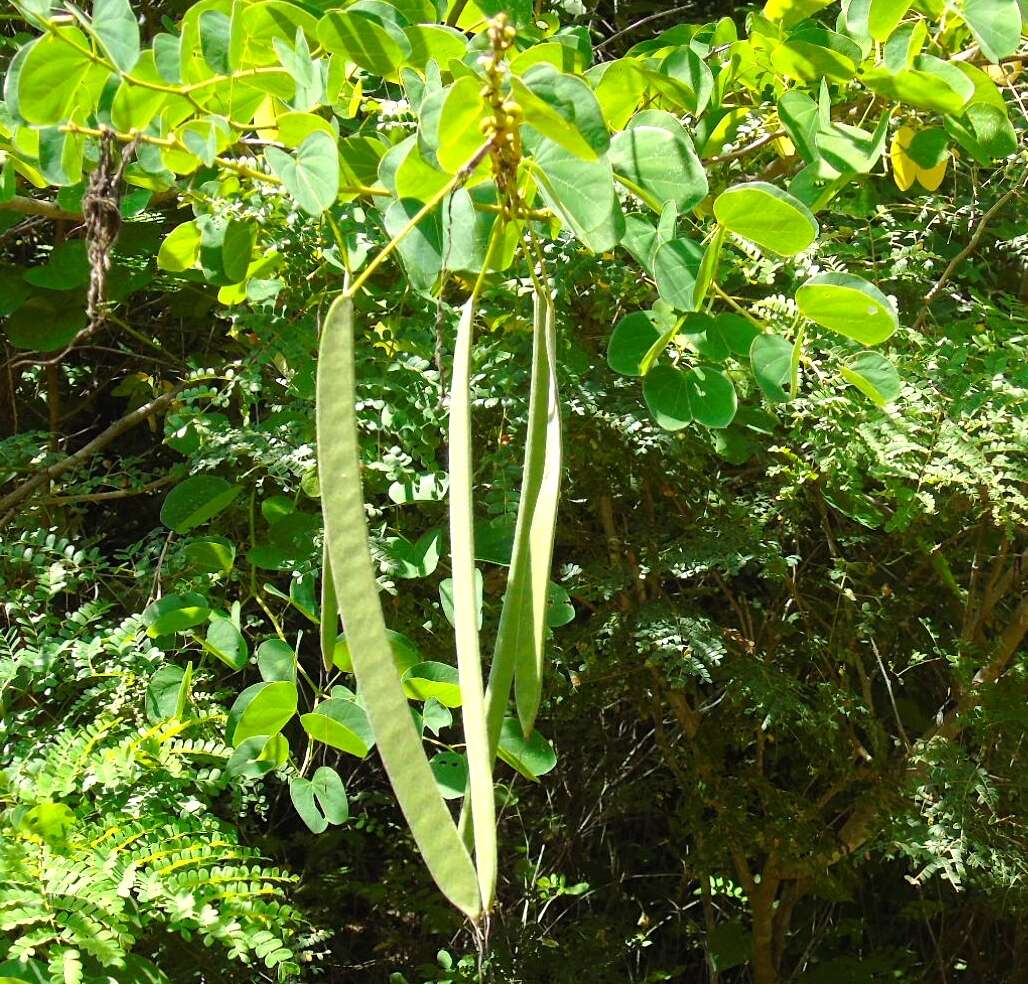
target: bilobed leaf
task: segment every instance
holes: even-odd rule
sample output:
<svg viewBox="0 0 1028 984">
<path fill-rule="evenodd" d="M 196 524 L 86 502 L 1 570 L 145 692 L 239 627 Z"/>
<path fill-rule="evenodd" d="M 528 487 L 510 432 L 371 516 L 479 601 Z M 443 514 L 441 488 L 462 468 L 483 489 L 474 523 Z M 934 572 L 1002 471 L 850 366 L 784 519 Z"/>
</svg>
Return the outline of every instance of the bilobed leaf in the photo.
<svg viewBox="0 0 1028 984">
<path fill-rule="evenodd" d="M 315 798 L 314 789 L 312 783 L 302 776 L 295 776 L 289 780 L 289 791 L 290 799 L 299 816 L 314 834 L 322 834 L 328 827 L 328 821 L 318 807 Z"/>
<path fill-rule="evenodd" d="M 314 773 L 311 781 L 315 795 L 322 810 L 329 823 L 336 825 L 343 823 L 349 818 L 349 812 L 348 803 L 343 782 L 337 771 L 329 766 L 320 766 Z"/>
<path fill-rule="evenodd" d="M 87 319 L 83 297 L 77 294 L 69 294 L 47 291 L 30 297 L 6 319 L 6 332 L 11 344 L 18 348 L 30 349 L 42 352 L 53 352 L 65 348 L 86 325 Z"/>
<path fill-rule="evenodd" d="M 1017 0 L 963 0 L 958 8 L 979 44 L 982 52 L 990 61 L 995 63 L 1017 52 L 1021 37 L 1022 12 Z"/>
<path fill-rule="evenodd" d="M 112 62 L 123 72 L 131 72 L 139 57 L 140 49 L 139 23 L 128 0 L 95 0 L 92 13 L 92 27 Z"/>
<path fill-rule="evenodd" d="M 753 374 L 760 388 L 768 399 L 777 403 L 783 403 L 789 401 L 789 394 L 785 387 L 790 378 L 790 372 L 793 349 L 793 345 L 783 337 L 773 334 L 759 334 L 752 342 L 749 353 Z"/>
<path fill-rule="evenodd" d="M 659 212 L 666 201 L 674 202 L 683 213 L 706 197 L 708 186 L 704 170 L 683 127 L 680 135 L 663 128 L 647 126 L 634 126 L 617 134 L 611 143 L 609 158 L 615 173 L 630 182 L 630 190 L 641 192 L 640 197 Z"/>
<path fill-rule="evenodd" d="M 531 142 L 535 175 L 539 178 L 540 193 L 547 205 L 565 221 L 579 241 L 593 252 L 599 253 L 614 248 L 624 231 L 624 219 L 615 195 L 613 174 L 610 163 L 605 157 L 592 161 L 582 160 L 552 141 L 540 136 Z"/>
<path fill-rule="evenodd" d="M 875 352 L 863 352 L 851 358 L 840 368 L 840 372 L 847 381 L 856 387 L 878 405 L 883 406 L 895 400 L 901 392 L 902 384 L 900 377 L 894 365 L 884 356 Z"/>
<path fill-rule="evenodd" d="M 809 279 L 796 291 L 796 300 L 802 314 L 820 325 L 865 345 L 876 345 L 890 337 L 898 329 L 898 317 L 890 301 L 875 286 L 856 276 L 837 273 L 824 273 Z"/>
<path fill-rule="evenodd" d="M 459 707 L 462 703 L 462 698 L 459 673 L 456 668 L 448 664 L 435 661 L 424 661 L 416 664 L 404 672 L 402 678 L 404 692 L 410 699 L 423 701 L 433 697 L 448 707 Z"/>
<path fill-rule="evenodd" d="M 147 629 L 147 634 L 152 638 L 171 633 L 182 632 L 206 622 L 210 614 L 210 610 L 203 595 L 197 593 L 173 594 L 165 596 L 147 607 L 142 614 L 142 620 Z"/>
<path fill-rule="evenodd" d="M 690 389 L 689 402 L 693 419 L 703 426 L 714 429 L 721 429 L 727 427 L 735 416 L 737 408 L 737 398 L 734 386 L 729 378 L 722 372 L 706 367 L 697 366 L 686 372 L 686 379 Z"/>
<path fill-rule="evenodd" d="M 703 257 L 703 248 L 690 239 L 680 238 L 662 244 L 657 250 L 654 257 L 654 276 L 660 297 L 677 310 L 684 311 L 694 310 L 696 306 L 695 288 Z"/>
<path fill-rule="evenodd" d="M 177 484 L 167 496 L 161 510 L 161 523 L 178 533 L 184 533 L 206 522 L 228 507 L 241 491 L 241 485 L 231 485 L 226 479 L 210 475 L 194 475 Z"/>
<path fill-rule="evenodd" d="M 645 378 L 643 384 L 643 397 L 656 423 L 665 430 L 674 431 L 684 429 L 693 418 L 690 402 L 691 388 L 686 373 L 670 365 L 657 365 Z"/>
<path fill-rule="evenodd" d="M 276 638 L 264 641 L 257 649 L 256 653 L 259 671 L 263 680 L 267 682 L 282 681 L 295 682 L 297 671 L 297 657 L 292 647 L 282 640 Z"/>
<path fill-rule="evenodd" d="M 876 41 L 882 42 L 888 39 L 897 27 L 911 5 L 912 0 L 871 0 L 868 17 L 868 29 L 871 37 Z"/>
<path fill-rule="evenodd" d="M 610 144 L 610 139 L 602 111 L 590 86 L 581 78 L 560 72 L 549 64 L 536 64 L 526 71 L 520 80 L 513 78 L 512 83 L 514 96 L 523 107 L 524 121 L 581 159 L 592 160 L 604 153 Z"/>
<path fill-rule="evenodd" d="M 443 751 L 435 755 L 429 763 L 438 788 L 442 796 L 446 799 L 456 799 L 464 796 L 468 781 L 469 775 L 468 763 L 465 755 L 450 751 Z"/>
<path fill-rule="evenodd" d="M 342 55 L 371 74 L 382 77 L 389 75 L 411 55 L 411 45 L 401 28 L 373 18 L 365 11 L 332 11 L 324 16 L 318 24 L 317 32 L 319 41 L 328 51 Z"/>
<path fill-rule="evenodd" d="M 536 730 L 526 739 L 516 718 L 509 718 L 504 720 L 501 732 L 498 754 L 503 761 L 516 771 L 533 782 L 538 782 L 539 777 L 548 773 L 556 766 L 557 758 L 551 743 Z"/>
<path fill-rule="evenodd" d="M 733 186 L 720 194 L 714 202 L 714 213 L 719 222 L 729 230 L 768 250 L 783 256 L 791 256 L 809 247 L 816 240 L 819 230 L 818 223 L 807 207 L 793 196 L 770 184 L 763 182 L 751 182 Z"/>
<path fill-rule="evenodd" d="M 334 748 L 363 759 L 375 743 L 374 734 L 366 710 L 354 701 L 333 697 L 318 704 L 313 711 L 300 716 L 300 723 L 311 737 Z"/>
<path fill-rule="evenodd" d="M 334 139 L 322 130 L 316 130 L 308 135 L 292 155 L 273 147 L 265 148 L 265 157 L 271 170 L 280 178 L 290 195 L 304 211 L 313 216 L 318 216 L 334 203 L 338 194 L 339 178 L 339 159 Z"/>
<path fill-rule="evenodd" d="M 226 538 L 214 536 L 195 538 L 187 544 L 184 552 L 193 570 L 207 574 L 226 574 L 233 569 L 236 552 L 234 545 Z"/>
<path fill-rule="evenodd" d="M 215 615 L 211 620 L 206 637 L 206 649 L 235 671 L 245 666 L 249 657 L 248 647 L 239 629 L 231 619 Z"/>
<path fill-rule="evenodd" d="M 226 742 L 237 748 L 244 740 L 256 736 L 273 736 L 279 733 L 296 712 L 298 700 L 296 684 L 286 681 L 257 683 L 245 689 L 234 702 L 229 712 L 226 727 Z"/>
<path fill-rule="evenodd" d="M 268 736 L 262 734 L 250 736 L 239 742 L 226 764 L 225 775 L 235 778 L 249 778 L 258 779 L 282 767 L 289 758 L 289 743 L 281 733 Z"/>
<path fill-rule="evenodd" d="M 185 668 L 171 664 L 163 667 L 153 674 L 146 690 L 145 704 L 147 718 L 152 724 L 174 717 L 178 704 L 178 696 L 185 674 Z"/>
<path fill-rule="evenodd" d="M 109 70 L 94 63 L 89 56 L 90 41 L 77 26 L 63 24 L 31 45 L 20 67 L 17 79 L 17 109 L 23 119 L 32 124 L 43 125 L 63 124 L 78 110 L 85 117 L 93 112 Z"/>
<path fill-rule="evenodd" d="M 429 870 L 443 893 L 470 918 L 477 918 L 482 906 L 475 868 L 440 795 L 412 719 L 386 635 L 374 569 L 370 555 L 361 484 L 356 414 L 352 299 L 344 296 L 334 303 L 323 326 L 318 371 L 317 428 L 319 466 L 327 546 L 334 570 L 346 571 L 347 576 L 336 581 L 336 591 L 347 636 L 351 643 L 354 668 L 380 753 L 400 805 Z"/>
<path fill-rule="evenodd" d="M 613 371 L 626 376 L 643 376 L 663 347 L 667 342 L 667 329 L 659 324 L 655 314 L 647 311 L 636 311 L 627 315 L 617 324 L 608 343 L 607 358 L 608 364 Z"/>
</svg>

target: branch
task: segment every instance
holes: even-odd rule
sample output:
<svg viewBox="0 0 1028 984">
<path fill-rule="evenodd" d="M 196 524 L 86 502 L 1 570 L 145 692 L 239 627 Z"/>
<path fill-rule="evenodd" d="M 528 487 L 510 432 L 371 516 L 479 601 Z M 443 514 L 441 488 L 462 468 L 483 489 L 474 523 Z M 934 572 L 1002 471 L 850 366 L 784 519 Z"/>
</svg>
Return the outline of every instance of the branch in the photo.
<svg viewBox="0 0 1028 984">
<path fill-rule="evenodd" d="M 784 129 L 780 129 L 766 134 L 751 143 L 729 153 L 704 159 L 704 163 L 711 164 L 718 164 L 738 159 L 758 150 L 777 139 L 788 135 Z"/>
<path fill-rule="evenodd" d="M 43 469 L 9 493 L 0 498 L 0 528 L 11 519 L 15 507 L 34 492 L 62 474 L 77 467 L 125 433 L 148 418 L 167 409 L 188 383 L 183 381 L 170 391 L 131 412 L 114 423 L 78 451 Z"/>
<path fill-rule="evenodd" d="M 39 216 L 54 220 L 82 220 L 82 214 L 68 211 L 49 201 L 16 195 L 9 200 L 0 202 L 0 210 L 15 211 L 26 215 Z"/>
<path fill-rule="evenodd" d="M 997 200 L 983 215 L 966 246 L 951 259 L 939 280 L 926 296 L 914 327 L 915 332 L 921 330 L 928 316 L 930 305 L 949 281 L 959 267 L 977 248 L 989 223 L 1005 206 L 1008 202 L 1018 195 L 1025 183 L 1023 180 Z"/>
<path fill-rule="evenodd" d="M 84 503 L 104 502 L 148 493 L 171 484 L 177 480 L 177 476 L 169 475 L 146 484 L 140 487 L 103 492 L 52 497 L 40 500 L 39 505 L 66 505 Z"/>
</svg>

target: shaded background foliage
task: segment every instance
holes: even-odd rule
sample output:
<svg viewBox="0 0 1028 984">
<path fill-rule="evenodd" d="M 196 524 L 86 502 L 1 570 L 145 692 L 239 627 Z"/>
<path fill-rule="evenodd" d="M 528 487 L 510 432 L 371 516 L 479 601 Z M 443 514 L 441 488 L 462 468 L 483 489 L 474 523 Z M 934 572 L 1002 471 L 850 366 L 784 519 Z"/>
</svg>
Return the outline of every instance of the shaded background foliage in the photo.
<svg viewBox="0 0 1028 984">
<path fill-rule="evenodd" d="M 559 251 L 562 379 L 568 458 L 554 569 L 577 614 L 554 634 L 554 666 L 541 726 L 561 755 L 556 772 L 539 786 L 511 778 L 500 829 L 505 851 L 519 861 L 506 875 L 484 965 L 495 981 L 749 980 L 753 930 L 761 916 L 761 886 L 778 877 L 786 887 L 769 920 L 782 976 L 804 981 L 1018 981 L 1025 953 L 1024 651 L 961 729 L 911 753 L 914 741 L 946 723 L 974 673 L 1022 615 L 1027 491 L 1023 200 L 1013 200 L 921 329 L 906 328 L 893 347 L 905 380 L 902 401 L 888 414 L 849 398 L 836 378 L 809 372 L 801 399 L 775 412 L 744 415 L 727 432 L 664 433 L 649 420 L 634 384 L 615 378 L 604 362 L 611 324 L 654 296 L 625 263 Z M 0 377 L 0 478 L 15 485 L 46 451 L 72 451 L 127 408 L 159 395 L 186 366 L 210 368 L 218 386 L 187 388 L 155 428 L 136 428 L 64 487 L 20 506 L 0 545 L 3 633 L 0 666 L 2 796 L 17 803 L 18 777 L 111 717 L 117 722 L 109 753 L 98 743 L 65 786 L 100 825 L 117 795 L 195 800 L 198 825 L 261 854 L 260 873 L 275 894 L 277 928 L 302 980 L 474 980 L 475 945 L 423 875 L 375 761 L 343 765 L 352 821 L 315 838 L 299 823 L 281 783 L 262 786 L 224 773 L 228 757 L 212 725 L 197 766 L 184 768 L 166 744 L 130 757 L 117 740 L 147 726 L 146 695 L 154 672 L 182 660 L 173 652 L 117 642 L 123 619 L 144 609 L 156 587 L 245 599 L 244 629 L 255 639 L 271 634 L 261 595 L 316 672 L 317 636 L 295 607 L 265 597 L 265 581 L 288 596 L 290 581 L 318 569 L 316 536 L 302 542 L 277 569 L 243 565 L 245 550 L 270 543 L 264 502 L 283 495 L 313 515 L 313 359 L 318 314 L 340 271 L 315 255 L 316 231 L 275 198 L 255 192 L 246 206 L 284 258 L 277 297 L 227 308 L 207 284 L 163 277 L 150 262 L 163 234 L 192 213 L 166 205 L 125 228 L 117 263 L 141 278 L 119 313 L 123 328 L 78 346 L 58 361 L 29 364 L 9 345 Z M 454 314 L 381 282 L 362 305 L 371 330 L 359 357 L 366 480 L 376 547 L 388 556 L 387 536 L 415 538 L 446 521 L 440 501 L 395 502 L 392 486 L 443 471 L 445 411 L 437 362 L 438 327 L 448 348 Z M 983 181 L 965 164 L 944 197 L 905 197 L 881 181 L 852 186 L 827 216 L 819 266 L 864 270 L 909 313 L 920 308 L 927 270 L 938 271 L 966 241 L 973 223 L 1018 177 L 999 168 Z M 487 523 L 511 516 L 517 500 L 519 438 L 524 428 L 525 300 L 492 296 L 475 365 L 477 448 Z M 201 574 L 159 520 L 164 491 L 182 475 L 214 470 L 244 485 L 215 532 L 239 546 L 240 564 L 228 575 Z M 219 947 L 181 946 L 175 920 L 140 920 L 135 945 L 174 981 L 253 979 Z M 429 654 L 443 650 L 438 570 L 431 578 L 388 581 L 387 617 Z M 75 226 L 1 214 L 6 267 L 38 266 Z M 753 255 L 726 290 L 762 302 L 771 322 L 783 321 L 794 284 L 789 270 Z M 251 665 L 232 678 L 208 662 L 195 675 L 199 706 L 217 715 L 257 673 Z M 656 3 L 607 3 L 586 14 L 606 37 L 663 9 Z M 485 607 L 495 612 L 500 584 L 485 577 Z M 657 19 L 617 45 L 670 25 Z M 175 4 L 151 6 L 153 26 Z M 200 186 L 198 207 L 219 207 Z"/>
</svg>

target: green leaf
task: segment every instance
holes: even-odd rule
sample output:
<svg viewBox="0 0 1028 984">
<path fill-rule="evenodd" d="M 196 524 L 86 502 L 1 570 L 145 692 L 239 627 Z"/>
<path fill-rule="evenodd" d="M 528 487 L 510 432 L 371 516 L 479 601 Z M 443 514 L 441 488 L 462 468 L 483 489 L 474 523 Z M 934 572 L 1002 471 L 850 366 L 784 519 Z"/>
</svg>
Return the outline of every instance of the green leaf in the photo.
<svg viewBox="0 0 1028 984">
<path fill-rule="evenodd" d="M 890 301 L 875 286 L 856 276 L 836 273 L 824 273 L 809 279 L 796 291 L 796 299 L 802 314 L 822 326 L 868 346 L 879 344 L 891 336 L 899 326 L 897 314 Z"/>
<path fill-rule="evenodd" d="M 439 561 L 439 543 L 441 534 L 438 529 L 433 529 L 422 535 L 416 542 L 412 543 L 402 536 L 388 538 L 385 543 L 387 557 L 391 564 L 391 572 L 400 578 L 413 579 L 428 577 L 435 571 Z"/>
<path fill-rule="evenodd" d="M 29 268 L 24 275 L 25 281 L 34 286 L 56 291 L 76 290 L 89 284 L 90 268 L 85 242 L 81 240 L 71 240 L 56 246 L 51 252 L 46 265 Z"/>
<path fill-rule="evenodd" d="M 646 311 L 635 311 L 625 316 L 614 329 L 608 344 L 607 359 L 609 367 L 617 373 L 628 376 L 644 376 L 666 345 L 674 325 L 662 324 L 656 312 Z"/>
<path fill-rule="evenodd" d="M 681 212 L 690 209 L 706 197 L 708 190 L 707 178 L 684 127 L 679 134 L 664 128 L 649 126 L 634 126 L 614 136 L 609 156 L 614 173 L 630 182 L 629 190 L 641 192 L 640 197 L 658 212 L 666 202 L 674 202 Z"/>
<path fill-rule="evenodd" d="M 431 760 L 429 764 L 439 790 L 444 799 L 457 799 L 464 796 L 467 785 L 469 772 L 466 756 L 459 753 L 448 751 L 444 751 L 436 754 Z"/>
<path fill-rule="evenodd" d="M 411 49 L 406 61 L 408 65 L 423 71 L 431 59 L 440 65 L 448 65 L 451 60 L 461 61 L 468 47 L 467 37 L 455 28 L 429 23 L 421 23 L 404 28 L 404 32 Z"/>
<path fill-rule="evenodd" d="M 737 395 L 731 380 L 722 372 L 706 367 L 694 367 L 686 373 L 686 380 L 689 387 L 689 402 L 693 419 L 703 426 L 713 429 L 723 429 L 731 423 L 735 416 L 737 408 Z"/>
<path fill-rule="evenodd" d="M 318 704 L 312 712 L 301 716 L 300 723 L 312 738 L 339 750 L 363 759 L 375 744 L 374 734 L 365 709 L 352 700 L 333 697 Z"/>
<path fill-rule="evenodd" d="M 205 648 L 233 670 L 238 670 L 245 666 L 249 657 L 248 647 L 239 629 L 231 619 L 219 616 L 213 616 L 207 631 Z"/>
<path fill-rule="evenodd" d="M 48 127 L 39 131 L 39 159 L 40 171 L 51 184 L 60 187 L 66 187 L 77 184 L 82 178 L 84 139 L 81 135 L 63 132 L 59 127 Z"/>
<path fill-rule="evenodd" d="M 148 721 L 155 724 L 176 716 L 179 694 L 185 675 L 185 668 L 172 664 L 163 667 L 153 674 L 147 688 L 145 698 L 145 711 Z"/>
<path fill-rule="evenodd" d="M 556 583 L 550 582 L 547 587 L 546 616 L 546 626 L 551 629 L 561 627 L 570 623 L 577 616 L 569 594 L 566 589 Z"/>
<path fill-rule="evenodd" d="M 693 310 L 696 306 L 695 287 L 703 258 L 703 248 L 690 239 L 681 238 L 662 244 L 657 250 L 654 257 L 654 275 L 659 295 L 665 301 L 678 310 L 687 311 Z"/>
<path fill-rule="evenodd" d="M 450 624 L 454 625 L 454 597 L 453 578 L 447 578 L 440 582 L 439 591 L 440 603 L 444 614 Z M 480 570 L 476 568 L 474 574 L 478 629 L 481 631 L 483 615 L 483 602 L 484 580 Z"/>
<path fill-rule="evenodd" d="M 720 194 L 714 202 L 714 214 L 718 221 L 729 230 L 763 248 L 783 256 L 791 256 L 808 248 L 817 238 L 819 231 L 818 223 L 807 207 L 793 196 L 766 182 L 751 182 L 733 186 Z"/>
<path fill-rule="evenodd" d="M 870 35 L 875 41 L 882 42 L 887 40 L 898 26 L 910 7 L 912 0 L 870 0 L 870 4 L 867 23 Z"/>
<path fill-rule="evenodd" d="M 40 125 L 63 124 L 75 115 L 86 117 L 94 111 L 109 70 L 94 63 L 90 56 L 90 42 L 82 31 L 70 24 L 58 27 L 32 44 L 21 64 L 17 82 L 17 107 L 21 117 L 30 123 Z"/>
<path fill-rule="evenodd" d="M 461 707 L 462 700 L 458 670 L 448 664 L 435 661 L 426 661 L 414 665 L 403 674 L 402 680 L 405 693 L 410 699 L 424 701 L 432 697 L 447 707 Z"/>
<path fill-rule="evenodd" d="M 339 185 L 339 158 L 334 139 L 320 129 L 307 136 L 292 156 L 274 147 L 265 148 L 265 158 L 270 168 L 282 181 L 289 194 L 304 211 L 316 218 L 336 201 Z"/>
<path fill-rule="evenodd" d="M 285 642 L 279 639 L 269 639 L 260 644 L 256 652 L 259 671 L 263 680 L 267 682 L 284 681 L 295 682 L 296 678 L 297 657 L 292 648 Z"/>
<path fill-rule="evenodd" d="M 233 569 L 236 552 L 235 547 L 227 538 L 215 536 L 196 538 L 189 542 L 184 549 L 185 556 L 193 570 L 206 574 L 227 574 Z"/>
<path fill-rule="evenodd" d="M 317 35 L 320 42 L 328 51 L 339 54 L 374 75 L 382 77 L 390 75 L 397 67 L 408 59 L 412 52 L 411 45 L 402 29 L 375 19 L 364 11 L 333 11 L 325 15 L 318 24 Z"/>
<path fill-rule="evenodd" d="M 954 88 L 954 76 L 942 77 L 937 74 L 916 67 L 894 73 L 885 68 L 867 69 L 860 78 L 870 89 L 882 96 L 922 109 L 951 114 L 959 114 L 970 98 L 964 87 Z M 920 55 L 914 62 L 918 67 L 927 56 Z"/>
<path fill-rule="evenodd" d="M 541 63 L 533 66 L 519 79 L 515 76 L 512 80 L 512 94 L 522 107 L 524 121 L 571 153 L 584 160 L 593 160 L 605 153 L 611 142 L 602 111 L 590 86 L 580 78 L 557 71 L 552 65 Z"/>
<path fill-rule="evenodd" d="M 296 712 L 298 700 L 296 684 L 286 681 L 257 683 L 245 689 L 234 702 L 229 712 L 226 727 L 226 742 L 237 748 L 246 739 L 256 736 L 276 736 Z"/>
<path fill-rule="evenodd" d="M 296 810 L 310 830 L 316 834 L 322 833 L 330 824 L 337 825 L 346 821 L 349 816 L 348 802 L 342 780 L 334 769 L 323 765 L 314 774 L 310 781 L 298 776 L 291 779 L 289 785 L 290 797 Z"/>
<path fill-rule="evenodd" d="M 563 219 L 580 242 L 593 252 L 600 253 L 613 248 L 619 241 L 624 231 L 624 218 L 615 195 L 613 173 L 609 160 L 602 158 L 592 161 L 581 160 L 558 144 L 541 136 L 530 138 L 531 128 L 526 127 L 526 145 L 530 146 L 533 157 L 533 172 L 538 177 L 540 194 L 547 205 Z"/>
<path fill-rule="evenodd" d="M 945 131 L 955 139 L 980 164 L 987 166 L 1016 152 L 1018 146 L 1016 133 L 1005 111 L 990 104 L 975 102 L 968 106 L 962 118 L 946 117 L 944 121 Z"/>
<path fill-rule="evenodd" d="M 343 781 L 336 770 L 327 766 L 320 766 L 314 773 L 311 781 L 315 794 L 328 822 L 334 825 L 343 824 L 349 818 L 349 808 Z"/>
<path fill-rule="evenodd" d="M 83 297 L 48 291 L 30 297 L 9 316 L 6 323 L 6 331 L 11 344 L 18 348 L 35 350 L 41 352 L 51 352 L 64 349 L 86 325 L 87 321 Z"/>
<path fill-rule="evenodd" d="M 854 77 L 860 56 L 856 60 L 846 53 L 834 50 L 817 40 L 795 38 L 781 44 L 772 51 L 771 60 L 774 70 L 789 78 L 804 82 L 813 82 L 824 78 L 839 82 L 846 82 Z"/>
<path fill-rule="evenodd" d="M 398 250 L 412 288 L 422 292 L 428 292 L 432 290 L 441 272 L 444 252 L 443 235 L 443 211 L 436 209 L 423 218 L 411 232 L 401 241 Z M 423 202 L 411 199 L 402 199 L 391 204 L 385 214 L 386 231 L 392 237 L 398 235 L 423 207 Z"/>
<path fill-rule="evenodd" d="M 123 72 L 130 72 L 138 61 L 140 52 L 140 36 L 138 20 L 132 9 L 128 0 L 95 0 L 92 15 L 92 27 L 112 62 Z"/>
<path fill-rule="evenodd" d="M 842 376 L 879 406 L 883 406 L 895 400 L 901 392 L 902 384 L 899 374 L 891 362 L 881 354 L 873 352 L 863 352 L 851 358 L 840 369 Z"/>
<path fill-rule="evenodd" d="M 178 225 L 163 241 L 157 256 L 158 268 L 171 272 L 182 272 L 194 268 L 199 257 L 201 238 L 200 230 L 193 220 Z"/>
<path fill-rule="evenodd" d="M 793 346 L 790 342 L 778 335 L 772 334 L 760 334 L 752 340 L 749 355 L 754 376 L 760 388 L 769 400 L 776 403 L 788 402 L 790 396 L 785 387 L 790 378 Z"/>
<path fill-rule="evenodd" d="M 178 533 L 184 533 L 208 521 L 229 506 L 242 490 L 242 486 L 232 485 L 221 477 L 209 475 L 194 475 L 177 484 L 169 493 L 162 506 L 160 517 L 163 524 Z"/>
<path fill-rule="evenodd" d="M 312 782 L 301 776 L 295 776 L 289 780 L 289 792 L 291 801 L 298 814 L 313 834 L 322 834 L 328 827 L 328 821 L 317 806 Z"/>
<path fill-rule="evenodd" d="M 1018 51 L 1022 30 L 1022 12 L 1017 0 L 963 0 L 958 9 L 977 40 L 982 52 L 990 62 L 996 63 Z"/>
<path fill-rule="evenodd" d="M 327 547 L 333 568 L 347 573 L 335 581 L 336 594 L 352 652 L 354 668 L 383 761 L 402 810 L 426 864 L 444 895 L 473 920 L 481 913 L 481 900 L 475 867 L 438 790 L 413 721 L 388 642 L 369 545 L 361 485 L 361 462 L 355 405 L 353 302 L 345 295 L 334 303 L 323 326 L 318 364 L 317 441 Z"/>
<path fill-rule="evenodd" d="M 658 365 L 648 373 L 643 382 L 643 391 L 644 399 L 652 415 L 659 426 L 666 430 L 675 431 L 683 429 L 693 419 L 690 401 L 690 387 L 685 373 L 671 365 Z"/>
<path fill-rule="evenodd" d="M 147 629 L 148 636 L 154 638 L 171 633 L 183 632 L 207 621 L 210 613 L 206 598 L 198 593 L 173 594 L 165 596 L 147 607 L 142 614 L 142 620 Z"/>
<path fill-rule="evenodd" d="M 536 782 L 556 766 L 557 757 L 552 745 L 536 730 L 526 739 L 516 718 L 508 718 L 503 721 L 497 755 L 508 765 L 527 779 Z"/>
<path fill-rule="evenodd" d="M 204 60 L 212 71 L 220 75 L 229 75 L 234 69 L 231 59 L 231 20 L 227 14 L 218 10 L 207 9 L 200 13 L 198 22 L 201 48 Z"/>
<path fill-rule="evenodd" d="M 226 764 L 226 773 L 229 777 L 257 779 L 282 767 L 289 758 L 289 744 L 282 734 L 276 734 L 271 736 L 259 735 L 252 736 L 240 742 Z"/>
</svg>

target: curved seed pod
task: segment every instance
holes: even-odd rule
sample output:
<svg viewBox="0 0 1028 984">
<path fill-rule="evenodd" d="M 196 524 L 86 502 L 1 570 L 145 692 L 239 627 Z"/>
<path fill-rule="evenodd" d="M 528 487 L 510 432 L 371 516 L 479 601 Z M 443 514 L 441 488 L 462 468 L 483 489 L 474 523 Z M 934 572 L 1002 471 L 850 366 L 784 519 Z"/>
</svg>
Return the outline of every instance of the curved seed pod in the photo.
<svg viewBox="0 0 1028 984">
<path fill-rule="evenodd" d="M 462 703 L 462 714 L 469 772 L 469 797 L 473 823 L 475 856 L 481 896 L 486 910 L 490 908 L 495 891 L 497 860 L 495 802 L 492 773 L 493 756 L 489 752 L 478 628 L 478 602 L 475 583 L 472 488 L 472 459 L 470 391 L 471 355 L 476 298 L 472 296 L 464 305 L 458 327 L 453 364 L 450 405 L 449 446 L 449 502 L 453 592 L 453 616 Z"/>
<path fill-rule="evenodd" d="M 324 323 L 317 370 L 317 420 L 318 454 L 326 539 L 340 613 L 349 642 L 357 683 L 364 698 L 382 760 L 402 810 L 431 875 L 447 898 L 473 920 L 481 915 L 481 902 L 475 869 L 435 783 L 405 697 L 388 642 L 369 548 L 360 477 L 358 432 L 354 405 L 355 377 L 353 354 L 353 307 L 351 294 L 344 293 L 332 306 Z"/>
</svg>

